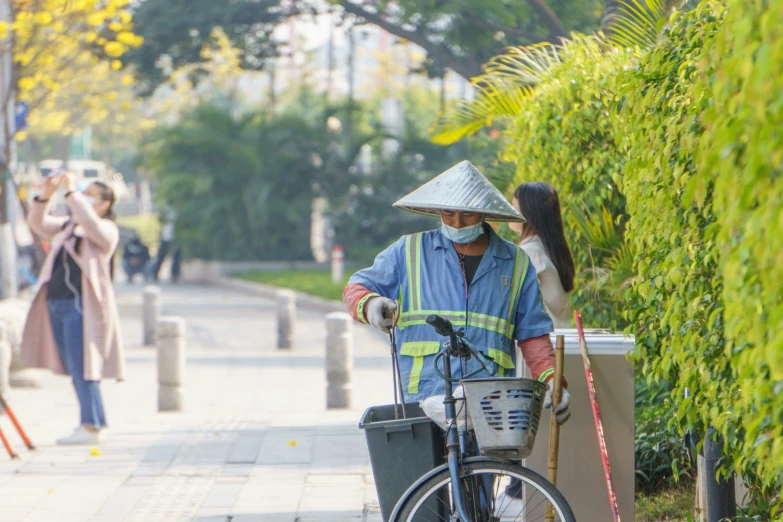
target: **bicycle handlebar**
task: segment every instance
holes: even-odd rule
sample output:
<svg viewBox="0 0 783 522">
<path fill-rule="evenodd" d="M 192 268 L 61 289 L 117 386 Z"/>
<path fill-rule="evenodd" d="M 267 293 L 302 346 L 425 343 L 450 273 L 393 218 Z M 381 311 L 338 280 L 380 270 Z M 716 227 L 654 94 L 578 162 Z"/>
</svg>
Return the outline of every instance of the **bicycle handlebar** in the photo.
<svg viewBox="0 0 783 522">
<path fill-rule="evenodd" d="M 491 365 L 494 361 L 491 357 L 476 349 L 465 339 L 462 331 L 455 331 L 451 322 L 447 319 L 435 314 L 432 314 L 427 317 L 426 322 L 433 327 L 439 335 L 450 337 L 458 345 L 452 347 L 456 354 L 461 356 L 466 359 L 473 355 L 479 363 L 483 370 L 487 372 L 490 376 L 494 376 L 497 372 Z M 464 349 L 464 355 L 459 353 Z M 474 372 L 471 376 L 475 374 L 479 372 Z M 442 375 L 440 377 L 448 378 Z"/>
<path fill-rule="evenodd" d="M 442 336 L 446 336 L 457 335 L 457 332 L 454 331 L 453 326 L 450 321 L 436 314 L 432 314 L 427 317 L 426 322 L 434 328 L 438 334 Z"/>
</svg>

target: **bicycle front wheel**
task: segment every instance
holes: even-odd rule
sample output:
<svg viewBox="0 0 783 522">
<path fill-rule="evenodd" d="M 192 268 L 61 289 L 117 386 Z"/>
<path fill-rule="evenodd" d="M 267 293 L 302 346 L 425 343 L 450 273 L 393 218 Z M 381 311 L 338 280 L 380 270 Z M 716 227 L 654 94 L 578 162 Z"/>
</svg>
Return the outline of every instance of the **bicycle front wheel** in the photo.
<svg viewBox="0 0 783 522">
<path fill-rule="evenodd" d="M 565 498 L 550 482 L 530 469 L 500 461 L 477 458 L 466 459 L 461 468 L 461 483 L 467 511 L 473 522 L 545 522 L 547 509 L 551 506 L 554 515 L 553 522 L 575 522 L 575 518 Z M 456 513 L 451 492 L 452 487 L 448 468 L 418 486 L 399 502 L 396 510 L 397 516 L 392 518 L 389 522 L 464 522 Z"/>
</svg>

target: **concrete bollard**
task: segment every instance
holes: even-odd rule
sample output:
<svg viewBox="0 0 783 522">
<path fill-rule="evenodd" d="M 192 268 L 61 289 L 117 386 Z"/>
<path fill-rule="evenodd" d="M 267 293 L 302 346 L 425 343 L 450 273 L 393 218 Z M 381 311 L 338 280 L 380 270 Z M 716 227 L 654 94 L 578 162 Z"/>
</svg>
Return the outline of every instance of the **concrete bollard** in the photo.
<svg viewBox="0 0 783 522">
<path fill-rule="evenodd" d="M 157 324 L 161 314 L 162 305 L 161 304 L 161 289 L 156 286 L 145 286 L 143 293 L 143 304 L 142 308 L 143 322 L 143 346 L 154 346 L 156 343 L 156 334 Z"/>
<path fill-rule="evenodd" d="M 7 327 L 4 322 L 0 321 L 0 394 L 5 393 L 8 389 L 10 385 L 10 372 L 12 353 L 12 349 L 10 343 L 8 342 Z"/>
<path fill-rule="evenodd" d="M 332 282 L 335 284 L 341 284 L 344 276 L 344 251 L 343 247 L 339 245 L 335 245 L 332 250 L 331 261 L 331 270 Z"/>
<path fill-rule="evenodd" d="M 28 368 L 24 368 L 21 363 L 20 356 L 21 345 L 24 328 L 31 304 L 24 298 L 0 300 L 0 322 L 5 326 L 5 340 L 10 346 L 11 352 L 9 378 L 8 384 L 13 388 L 41 388 L 43 384 L 42 374 L 43 370 Z"/>
<path fill-rule="evenodd" d="M 186 324 L 184 319 L 179 317 L 161 317 L 158 322 L 157 329 L 157 357 L 159 392 L 158 397 L 158 411 L 182 411 L 184 407 L 184 382 L 186 366 L 186 347 L 185 336 Z"/>
<path fill-rule="evenodd" d="M 326 368 L 327 388 L 326 392 L 327 404 L 327 409 L 350 408 L 351 404 L 351 376 L 353 368 L 353 348 L 352 319 L 349 314 L 342 312 L 334 312 L 326 315 Z"/>
<path fill-rule="evenodd" d="M 278 334 L 277 347 L 280 349 L 289 349 L 293 347 L 294 343 L 294 329 L 296 314 L 296 295 L 293 291 L 283 290 L 277 291 L 277 326 Z"/>
</svg>

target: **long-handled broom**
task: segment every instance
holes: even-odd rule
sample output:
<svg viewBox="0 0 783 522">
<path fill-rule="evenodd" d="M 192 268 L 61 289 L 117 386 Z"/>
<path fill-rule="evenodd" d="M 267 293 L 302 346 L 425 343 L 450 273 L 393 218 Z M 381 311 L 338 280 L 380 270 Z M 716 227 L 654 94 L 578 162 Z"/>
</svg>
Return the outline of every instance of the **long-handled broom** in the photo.
<svg viewBox="0 0 783 522">
<path fill-rule="evenodd" d="M 27 436 L 13 412 L 1 394 L 0 395 L 0 412 L 5 412 L 15 427 L 27 448 L 30 450 L 35 450 L 35 447 Z M 20 457 L 17 455 L 1 429 L 0 431 L 0 440 L 11 458 L 16 459 Z"/>
<path fill-rule="evenodd" d="M 608 494 L 614 522 L 620 522 L 620 517 L 617 502 L 609 461 L 603 427 L 601 419 L 591 365 L 588 354 L 586 341 L 582 325 L 581 313 L 575 310 L 574 315 L 579 336 L 580 345 L 584 366 L 589 395 L 591 403 L 594 420 L 599 447 L 601 454 Z"/>
<path fill-rule="evenodd" d="M 556 486 L 558 462 L 560 425 L 558 424 L 555 413 L 552 413 L 550 423 L 550 433 L 547 478 L 552 485 Z M 561 402 L 562 394 L 562 384 L 564 369 L 564 336 L 559 335 L 556 337 L 555 358 L 555 369 L 553 385 L 553 390 L 552 409 Z M 555 512 L 551 504 L 547 500 L 546 507 L 545 522 L 554 522 Z"/>
</svg>

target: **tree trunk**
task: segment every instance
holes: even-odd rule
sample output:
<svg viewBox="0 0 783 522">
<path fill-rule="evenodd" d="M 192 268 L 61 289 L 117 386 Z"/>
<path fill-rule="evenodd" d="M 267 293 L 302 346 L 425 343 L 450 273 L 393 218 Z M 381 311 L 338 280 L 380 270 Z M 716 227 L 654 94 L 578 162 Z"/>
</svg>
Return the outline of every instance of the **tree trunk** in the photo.
<svg viewBox="0 0 783 522">
<path fill-rule="evenodd" d="M 549 35 L 554 41 L 550 43 L 560 43 L 556 40 L 568 38 L 568 33 L 557 16 L 551 8 L 546 4 L 544 0 L 528 0 L 528 2 L 535 11 L 543 23 L 548 29 L 550 34 Z"/>
<path fill-rule="evenodd" d="M 414 30 L 409 30 L 390 22 L 380 14 L 368 11 L 360 5 L 355 4 L 348 0 L 341 0 L 339 3 L 345 11 L 363 19 L 370 23 L 379 27 L 394 35 L 416 44 L 424 49 L 431 57 L 435 59 L 444 67 L 448 68 L 468 80 L 481 74 L 482 70 L 480 61 L 473 56 L 457 56 L 445 46 L 430 41 L 425 33 L 418 29 Z"/>
<path fill-rule="evenodd" d="M 276 93 L 275 89 L 276 85 L 276 74 L 275 65 L 273 61 L 269 62 L 268 70 L 270 86 L 269 87 L 269 112 L 274 115 L 276 108 Z"/>
</svg>

